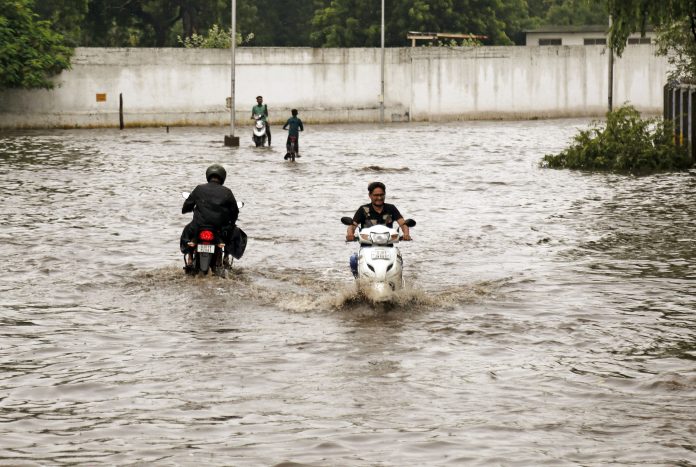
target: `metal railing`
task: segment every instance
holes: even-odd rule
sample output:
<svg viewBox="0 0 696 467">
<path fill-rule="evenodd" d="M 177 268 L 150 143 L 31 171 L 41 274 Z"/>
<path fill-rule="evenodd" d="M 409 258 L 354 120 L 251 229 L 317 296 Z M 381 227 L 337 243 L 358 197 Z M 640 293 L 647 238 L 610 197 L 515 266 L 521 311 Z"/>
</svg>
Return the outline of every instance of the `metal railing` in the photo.
<svg viewBox="0 0 696 467">
<path fill-rule="evenodd" d="M 673 123 L 675 144 L 687 147 L 692 157 L 696 160 L 696 85 L 669 83 L 663 87 L 664 95 L 663 116 L 664 120 L 671 120 Z"/>
</svg>

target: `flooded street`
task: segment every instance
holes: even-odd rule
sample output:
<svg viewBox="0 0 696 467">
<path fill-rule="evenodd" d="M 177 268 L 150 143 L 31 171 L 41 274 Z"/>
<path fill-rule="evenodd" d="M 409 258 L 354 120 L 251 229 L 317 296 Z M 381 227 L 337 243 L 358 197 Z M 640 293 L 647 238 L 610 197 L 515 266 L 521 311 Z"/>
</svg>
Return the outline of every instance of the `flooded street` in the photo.
<svg viewBox="0 0 696 467">
<path fill-rule="evenodd" d="M 425 124 L 307 126 L 300 139 L 301 158 L 295 164 L 283 161 L 285 133 L 275 124 L 273 149 L 253 149 L 248 126 L 240 129 L 242 148 L 223 148 L 224 128 L 35 131 L 0 134 L 0 238 L 6 251 L 0 293 L 0 465 L 233 465 L 237 466 L 576 465 L 696 465 L 696 171 L 637 178 L 540 169 L 542 155 L 562 149 L 586 120 Z M 411 232 L 414 241 L 401 243 L 407 287 L 389 307 L 374 305 L 355 292 L 347 260 L 357 246 L 344 243 L 345 227 L 338 221 L 368 201 L 366 185 L 375 179 L 386 183 L 387 201 L 419 223 Z M 205 168 L 219 162 L 228 170 L 227 183 L 243 206 L 238 223 L 250 237 L 246 252 L 228 279 L 184 277 L 178 245 L 181 230 L 192 216 L 181 214 L 181 194 L 204 182 Z"/>
</svg>

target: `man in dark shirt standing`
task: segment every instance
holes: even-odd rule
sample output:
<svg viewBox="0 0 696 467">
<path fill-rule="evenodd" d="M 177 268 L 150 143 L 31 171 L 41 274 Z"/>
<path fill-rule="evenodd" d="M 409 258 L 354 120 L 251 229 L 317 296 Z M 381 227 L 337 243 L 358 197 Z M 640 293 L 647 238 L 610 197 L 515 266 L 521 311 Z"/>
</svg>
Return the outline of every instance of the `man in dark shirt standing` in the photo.
<svg viewBox="0 0 696 467">
<path fill-rule="evenodd" d="M 409 229 L 398 209 L 394 205 L 385 203 L 386 189 L 384 184 L 380 182 L 373 182 L 368 185 L 368 191 L 371 203 L 362 206 L 358 209 L 353 217 L 353 223 L 347 228 L 346 237 L 346 241 L 355 241 L 355 231 L 358 226 L 365 228 L 380 224 L 393 228 L 394 221 L 400 226 L 403 233 L 403 241 L 411 241 Z M 354 276 L 357 277 L 357 262 L 358 264 L 357 252 L 350 257 L 350 266 Z"/>
</svg>

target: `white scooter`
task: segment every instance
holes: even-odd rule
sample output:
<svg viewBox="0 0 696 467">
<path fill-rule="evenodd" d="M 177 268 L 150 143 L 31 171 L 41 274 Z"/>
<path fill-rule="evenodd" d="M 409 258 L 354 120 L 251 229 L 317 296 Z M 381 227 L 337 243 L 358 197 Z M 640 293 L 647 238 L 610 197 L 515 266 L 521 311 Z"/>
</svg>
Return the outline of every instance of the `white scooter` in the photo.
<svg viewBox="0 0 696 467">
<path fill-rule="evenodd" d="M 360 288 L 367 293 L 369 298 L 376 302 L 381 302 L 390 300 L 395 292 L 403 288 L 404 284 L 402 273 L 402 259 L 400 250 L 396 245 L 401 239 L 401 231 L 382 225 L 376 225 L 371 227 L 356 230 L 356 240 L 361 244 L 357 256 L 357 273 L 356 280 Z M 342 217 L 341 222 L 345 225 L 351 225 L 353 221 L 351 217 Z M 404 221 L 408 227 L 414 227 L 417 223 L 411 219 Z"/>
<path fill-rule="evenodd" d="M 261 115 L 254 114 L 255 123 L 253 129 L 253 135 L 252 137 L 256 147 L 264 147 L 267 137 L 266 126 L 266 122 L 263 120 Z"/>
</svg>

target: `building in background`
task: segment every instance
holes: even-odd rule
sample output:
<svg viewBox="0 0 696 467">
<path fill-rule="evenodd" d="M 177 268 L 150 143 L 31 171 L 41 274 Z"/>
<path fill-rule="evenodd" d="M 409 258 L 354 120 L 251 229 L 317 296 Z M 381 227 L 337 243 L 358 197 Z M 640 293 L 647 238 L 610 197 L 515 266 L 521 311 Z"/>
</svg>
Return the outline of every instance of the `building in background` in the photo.
<svg viewBox="0 0 696 467">
<path fill-rule="evenodd" d="M 548 26 L 524 31 L 526 33 L 526 46 L 571 45 L 607 45 L 608 27 L 605 25 L 595 25 L 593 26 Z M 649 44 L 654 43 L 655 35 L 654 30 L 647 30 L 644 38 L 638 33 L 632 34 L 628 40 L 628 45 L 639 44 Z"/>
</svg>

